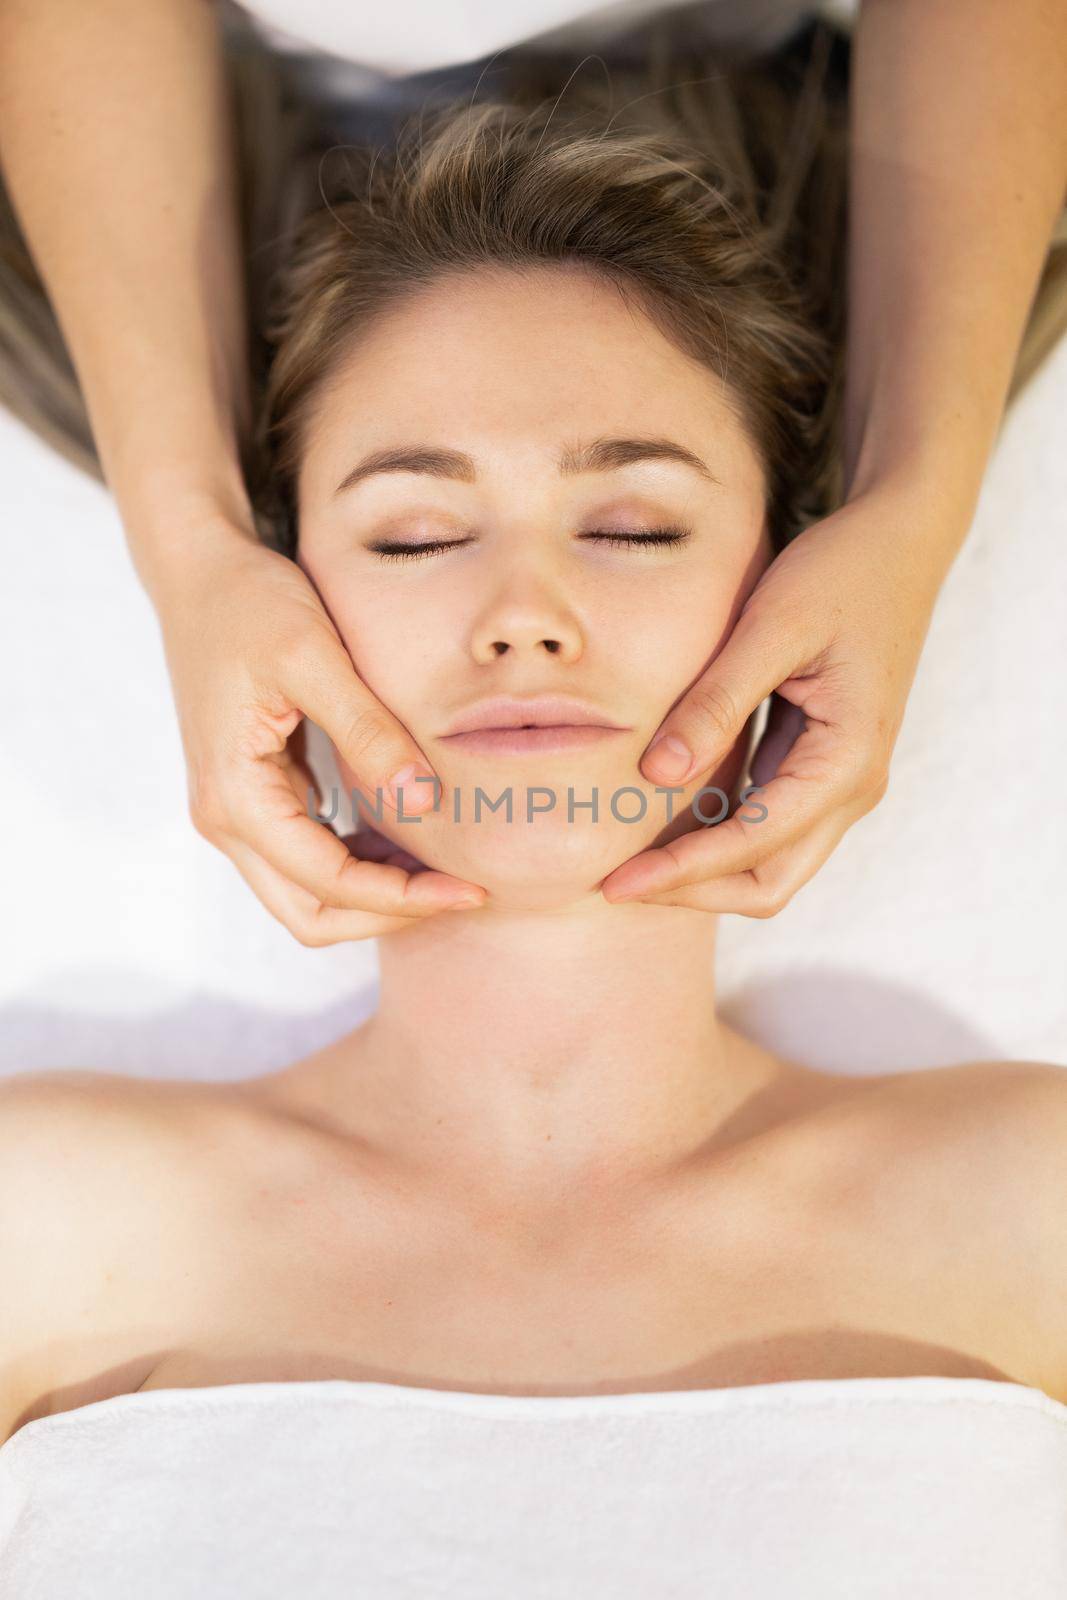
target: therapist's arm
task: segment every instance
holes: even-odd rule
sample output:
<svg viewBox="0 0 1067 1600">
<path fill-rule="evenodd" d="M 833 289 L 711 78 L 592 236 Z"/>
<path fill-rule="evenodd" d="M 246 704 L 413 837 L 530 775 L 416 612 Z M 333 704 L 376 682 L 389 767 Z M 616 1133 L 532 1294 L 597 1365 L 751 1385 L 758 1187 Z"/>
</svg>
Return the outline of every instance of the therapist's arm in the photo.
<svg viewBox="0 0 1067 1600">
<path fill-rule="evenodd" d="M 237 431 L 249 425 L 242 293 L 220 56 L 213 7 L 199 0 L 0 0 L 0 156 L 16 212 L 53 303 L 85 397 L 105 478 L 118 503 L 138 569 L 155 593 L 192 542 L 216 537 L 201 525 L 204 511 L 225 516 L 236 539 L 251 523 L 237 462 Z"/>
<path fill-rule="evenodd" d="M 845 505 L 787 545 L 755 586 L 719 654 L 657 731 L 685 746 L 673 762 L 661 745 L 644 753 L 640 770 L 655 783 L 682 784 L 720 763 L 762 701 L 774 692 L 768 724 L 751 769 L 763 792 L 727 820 L 630 859 L 603 881 L 604 895 L 765 917 L 779 912 L 821 866 L 849 828 L 876 805 L 887 789 L 890 762 L 938 592 L 970 527 L 1035 290 L 1067 188 L 1067 5 L 1064 0 L 864 0 L 856 27 L 852 56 L 847 378 L 845 396 Z"/>
<path fill-rule="evenodd" d="M 1055 221 L 1067 198 L 1067 3 L 1063 0 L 864 0 L 856 27 L 852 67 L 851 236 L 849 290 L 849 347 L 845 409 L 845 468 L 850 499 L 881 482 L 910 479 L 922 495 L 941 496 L 949 512 L 939 564 L 947 564 L 967 531 L 1003 413 L 1014 364 Z"/>
<path fill-rule="evenodd" d="M 115 496 L 135 565 L 159 615 L 189 769 L 190 801 L 197 828 L 228 854 L 266 905 L 306 944 L 397 930 L 453 902 L 459 880 L 356 859 L 338 838 L 307 815 L 307 772 L 287 742 L 305 713 L 324 728 L 372 795 L 409 762 L 427 765 L 408 734 L 361 682 L 317 595 L 297 565 L 258 543 L 240 466 L 240 442 L 249 426 L 250 395 L 230 113 L 217 13 L 209 0 L 0 0 L 0 160 L 13 205 L 56 312 L 82 388 L 106 482 Z M 406 811 L 417 812 L 434 792 L 425 782 L 404 792 Z"/>
</svg>

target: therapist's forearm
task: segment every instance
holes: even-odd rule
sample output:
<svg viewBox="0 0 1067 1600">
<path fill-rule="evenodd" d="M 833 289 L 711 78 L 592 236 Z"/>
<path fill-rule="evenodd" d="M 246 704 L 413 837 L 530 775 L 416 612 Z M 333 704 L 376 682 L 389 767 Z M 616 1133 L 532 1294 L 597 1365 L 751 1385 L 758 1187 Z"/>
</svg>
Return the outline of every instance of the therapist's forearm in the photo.
<svg viewBox="0 0 1067 1600">
<path fill-rule="evenodd" d="M 104 474 L 120 508 L 135 564 L 151 592 L 197 543 L 252 526 L 239 465 L 239 439 L 249 416 L 246 332 L 230 141 L 217 19 L 211 0 L 0 0 L 0 159 L 13 204 L 56 312 L 82 388 Z"/>
<path fill-rule="evenodd" d="M 935 565 L 947 570 L 968 528 L 1000 422 L 1028 313 L 1067 186 L 1067 5 L 1054 0 L 863 0 L 853 42 L 848 364 L 845 399 L 845 489 L 850 500 L 881 481 L 919 483 L 932 515 L 926 537 L 943 543 L 929 552 Z"/>
</svg>

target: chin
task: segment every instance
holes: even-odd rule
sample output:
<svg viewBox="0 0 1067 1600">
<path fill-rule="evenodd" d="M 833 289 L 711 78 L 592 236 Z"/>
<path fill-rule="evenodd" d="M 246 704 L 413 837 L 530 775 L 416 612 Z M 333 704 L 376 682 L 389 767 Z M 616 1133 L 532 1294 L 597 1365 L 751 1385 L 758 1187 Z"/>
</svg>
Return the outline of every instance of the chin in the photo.
<svg viewBox="0 0 1067 1600">
<path fill-rule="evenodd" d="M 481 763 L 475 780 L 465 771 L 437 769 L 443 786 L 438 810 L 403 822 L 385 805 L 373 828 L 426 867 L 483 886 L 494 906 L 528 910 L 561 908 L 598 894 L 602 880 L 627 860 L 702 826 L 690 803 L 704 782 L 732 786 L 744 755 L 739 742 L 711 778 L 697 779 L 675 796 L 669 822 L 664 796 L 632 769 L 588 770 L 583 779 L 570 762 L 560 777 L 547 761 L 534 779 L 527 766 L 520 776 L 503 765 L 500 778 L 488 774 Z M 490 801 L 509 788 L 512 795 L 511 821 L 505 805 L 493 812 L 484 797 L 476 817 L 473 794 L 479 785 Z M 557 798 L 551 810 L 529 810 L 527 789 L 551 790 Z M 596 821 L 589 807 L 580 805 L 596 791 L 600 799 Z M 567 785 L 574 787 L 573 819 L 568 818 Z M 350 791 L 354 780 L 342 762 L 341 773 Z M 544 793 L 530 797 L 534 807 L 548 803 Z M 644 794 L 646 803 L 643 816 L 635 790 Z M 624 790 L 612 809 L 611 797 Z"/>
<path fill-rule="evenodd" d="M 514 821 L 508 822 L 505 815 L 484 814 L 480 821 L 453 822 L 448 815 L 426 816 L 418 823 L 402 823 L 385 816 L 375 828 L 426 866 L 482 886 L 495 907 L 529 910 L 559 909 L 598 894 L 601 882 L 623 862 L 697 825 L 690 814 L 677 815 L 669 828 L 650 815 L 629 825 L 610 814 L 594 823 L 588 813 L 577 812 L 574 822 L 568 822 L 566 811 L 537 814 L 527 822 L 523 806 L 516 800 Z"/>
<path fill-rule="evenodd" d="M 629 826 L 612 820 L 608 825 L 539 816 L 529 822 L 520 817 L 509 823 L 503 818 L 484 818 L 477 823 L 427 817 L 415 825 L 384 818 L 376 827 L 429 867 L 482 883 L 515 886 L 550 881 L 563 885 L 592 887 L 626 859 L 651 845 L 657 831 L 646 824 Z"/>
</svg>

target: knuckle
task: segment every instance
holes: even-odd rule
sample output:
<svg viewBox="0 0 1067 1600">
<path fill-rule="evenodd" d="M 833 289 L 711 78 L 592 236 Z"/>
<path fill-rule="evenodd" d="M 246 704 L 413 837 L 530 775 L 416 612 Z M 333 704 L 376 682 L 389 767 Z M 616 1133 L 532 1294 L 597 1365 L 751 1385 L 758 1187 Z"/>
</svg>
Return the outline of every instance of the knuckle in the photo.
<svg viewBox="0 0 1067 1600">
<path fill-rule="evenodd" d="M 212 842 L 217 838 L 224 815 L 224 809 L 218 784 L 214 774 L 205 769 L 199 769 L 190 773 L 188 792 L 188 810 L 194 828 L 203 837 Z"/>
<path fill-rule="evenodd" d="M 315 915 L 321 915 L 322 910 L 329 908 L 335 910 L 354 910 L 362 892 L 367 884 L 367 863 L 353 855 L 348 855 L 339 861 L 328 882 L 324 882 L 318 890 L 321 905 Z"/>
<path fill-rule="evenodd" d="M 388 730 L 380 714 L 371 706 L 360 706 L 346 719 L 340 731 L 343 744 L 343 752 L 349 761 L 357 764 L 382 745 L 386 738 Z"/>
<path fill-rule="evenodd" d="M 284 675 L 300 671 L 306 664 L 313 641 L 313 636 L 311 628 L 298 622 L 295 626 L 291 622 L 272 637 L 270 654 L 272 666 Z"/>
<path fill-rule="evenodd" d="M 695 685 L 690 692 L 690 702 L 698 717 L 709 723 L 717 733 L 725 736 L 733 732 L 738 724 L 738 707 L 735 699 L 725 687 L 713 681 Z"/>
<path fill-rule="evenodd" d="M 289 924 L 290 931 L 300 944 L 307 948 L 320 948 L 331 942 L 324 934 L 322 929 L 313 918 L 308 919 L 302 918 Z"/>
<path fill-rule="evenodd" d="M 854 797 L 865 796 L 874 791 L 883 791 L 888 781 L 888 762 L 880 746 L 865 743 L 852 752 L 852 759 L 847 768 L 849 790 Z"/>
<path fill-rule="evenodd" d="M 881 754 L 872 754 L 866 759 L 861 768 L 859 776 L 859 790 L 862 795 L 870 800 L 872 806 L 882 799 L 888 788 L 889 776 L 888 763 Z"/>
<path fill-rule="evenodd" d="M 789 902 L 793 894 L 783 886 L 765 883 L 757 885 L 757 891 L 754 897 L 752 914 L 761 920 L 770 918 L 778 914 Z"/>
<path fill-rule="evenodd" d="M 191 801 L 188 809 L 190 819 L 195 832 L 207 842 L 213 842 L 213 831 L 204 813 Z"/>
</svg>

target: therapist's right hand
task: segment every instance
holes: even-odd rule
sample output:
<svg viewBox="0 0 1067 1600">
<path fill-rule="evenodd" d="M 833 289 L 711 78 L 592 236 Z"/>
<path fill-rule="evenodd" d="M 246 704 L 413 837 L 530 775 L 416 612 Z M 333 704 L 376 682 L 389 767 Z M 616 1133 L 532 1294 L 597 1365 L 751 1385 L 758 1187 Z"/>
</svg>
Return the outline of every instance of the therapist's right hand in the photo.
<svg viewBox="0 0 1067 1600">
<path fill-rule="evenodd" d="M 319 791 L 303 757 L 302 718 L 309 717 L 332 741 L 373 803 L 380 785 L 384 806 L 397 805 L 391 786 L 395 775 L 414 763 L 420 772 L 433 774 L 410 735 L 357 676 L 351 659 L 312 585 L 296 563 L 233 529 L 208 539 L 201 528 L 153 596 L 161 625 L 188 771 L 190 814 L 197 831 L 229 857 L 266 908 L 304 945 L 319 946 L 399 931 L 437 913 L 484 903 L 485 889 L 447 874 L 358 858 L 328 826 L 309 815 L 308 790 Z M 403 790 L 404 816 L 419 815 L 431 808 L 440 785 L 411 779 Z"/>
</svg>

